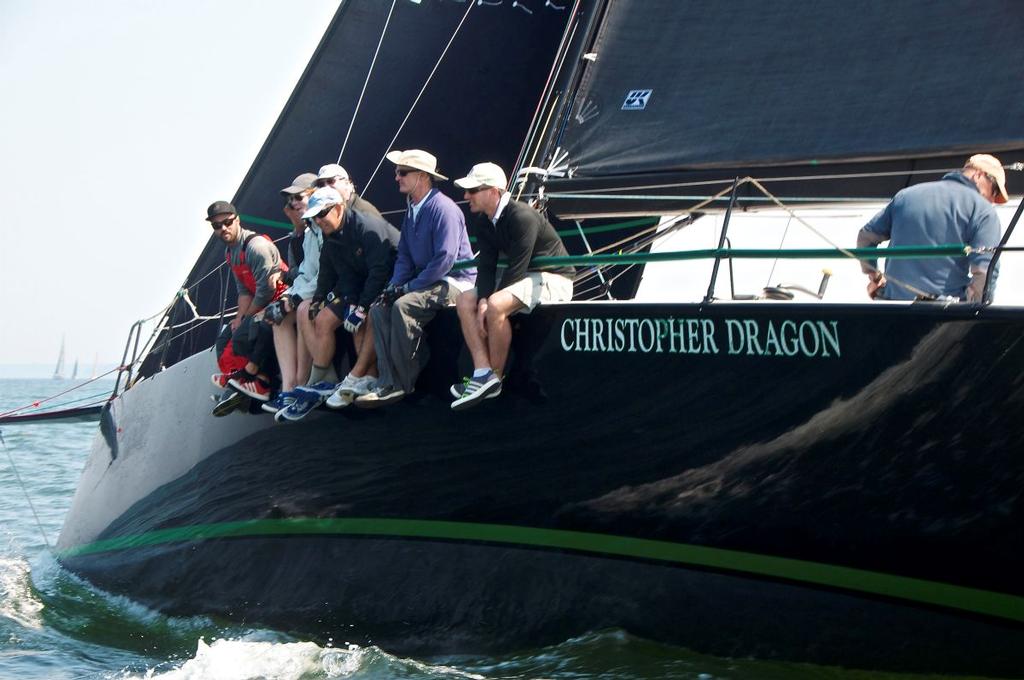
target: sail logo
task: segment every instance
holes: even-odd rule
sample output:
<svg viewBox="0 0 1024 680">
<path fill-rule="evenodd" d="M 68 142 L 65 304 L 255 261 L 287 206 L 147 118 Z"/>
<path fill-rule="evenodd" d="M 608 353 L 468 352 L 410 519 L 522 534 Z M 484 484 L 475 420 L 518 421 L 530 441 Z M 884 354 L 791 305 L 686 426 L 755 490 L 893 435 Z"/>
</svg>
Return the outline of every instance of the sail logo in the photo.
<svg viewBox="0 0 1024 680">
<path fill-rule="evenodd" d="M 780 357 L 841 358 L 841 347 L 838 321 L 754 319 L 661 318 L 566 318 L 561 325 L 559 337 L 564 352 L 629 352 L 714 355 L 718 354 Z"/>
<path fill-rule="evenodd" d="M 635 89 L 629 91 L 621 108 L 623 110 L 641 110 L 645 109 L 653 90 L 651 89 Z"/>
</svg>

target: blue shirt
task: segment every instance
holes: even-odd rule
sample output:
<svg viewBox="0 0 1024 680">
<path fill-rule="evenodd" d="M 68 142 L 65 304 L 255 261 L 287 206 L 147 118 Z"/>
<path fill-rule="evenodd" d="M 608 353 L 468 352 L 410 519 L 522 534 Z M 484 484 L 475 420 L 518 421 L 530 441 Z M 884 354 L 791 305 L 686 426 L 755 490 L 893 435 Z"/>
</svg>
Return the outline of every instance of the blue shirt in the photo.
<svg viewBox="0 0 1024 680">
<path fill-rule="evenodd" d="M 405 284 L 409 291 L 423 290 L 448 277 L 471 283 L 475 280 L 476 270 L 472 268 L 450 271 L 455 262 L 461 260 L 469 260 L 473 257 L 463 213 L 453 201 L 435 188 L 431 190 L 414 217 L 412 207 L 408 209 L 402 223 L 397 259 L 391 283 L 395 285 Z"/>
<path fill-rule="evenodd" d="M 898 192 L 889 204 L 865 225 L 865 230 L 888 239 L 891 246 L 929 246 L 963 243 L 976 248 L 998 246 L 1002 227 L 993 206 L 982 197 L 973 181 L 958 171 L 947 173 L 941 180 L 912 186 Z M 898 283 L 904 282 L 933 295 L 965 299 L 970 269 L 987 270 L 993 253 L 972 253 L 968 256 L 918 259 L 893 259 L 887 261 L 886 272 L 887 284 L 883 290 L 884 298 L 892 300 L 912 300 L 918 295 Z"/>
</svg>

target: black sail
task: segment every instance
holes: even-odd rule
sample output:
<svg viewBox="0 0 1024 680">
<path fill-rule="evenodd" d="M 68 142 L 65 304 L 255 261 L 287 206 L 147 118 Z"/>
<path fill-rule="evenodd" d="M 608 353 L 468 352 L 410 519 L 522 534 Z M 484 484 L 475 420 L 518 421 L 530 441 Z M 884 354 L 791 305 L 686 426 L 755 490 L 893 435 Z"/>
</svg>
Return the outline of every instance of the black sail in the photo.
<svg viewBox="0 0 1024 680">
<path fill-rule="evenodd" d="M 288 232 L 259 224 L 261 220 L 284 222 L 279 191 L 301 172 L 315 171 L 323 164 L 339 161 L 349 171 L 358 189 L 394 223 L 400 223 L 405 201 L 395 188 L 392 164 L 381 160 L 390 149 L 424 148 L 438 156 L 440 172 L 452 178 L 464 175 L 474 163 L 489 160 L 511 170 L 519 154 L 542 93 L 570 12 L 532 1 L 527 8 L 471 2 L 346 0 L 342 3 L 274 127 L 232 200 L 249 226 L 277 238 Z M 234 304 L 233 284 L 224 263 L 223 244 L 211 238 L 184 284 L 201 315 L 217 315 L 225 298 L 229 309 Z M 171 339 L 166 333 L 143 365 L 145 376 L 213 344 L 218 324 L 210 321 Z M 183 302 L 172 311 L 171 324 L 181 324 L 194 316 Z M 350 134 L 349 129 L 381 35 L 381 46 Z M 461 200 L 461 194 L 447 181 L 438 188 Z"/>
<path fill-rule="evenodd" d="M 897 3 L 832 0 L 820 3 L 768 3 L 740 0 L 723 5 L 676 0 L 619 0 L 608 3 L 600 29 L 587 47 L 593 58 L 581 61 L 582 72 L 563 125 L 548 143 L 567 152 L 573 180 L 550 182 L 549 191 L 576 192 L 620 187 L 627 193 L 638 187 L 748 175 L 767 177 L 892 172 L 897 176 L 863 181 L 784 183 L 778 190 L 794 196 L 881 198 L 911 181 L 908 170 L 955 167 L 975 151 L 999 154 L 1004 163 L 1019 160 L 1024 152 L 1024 108 L 1021 104 L 1024 63 L 1015 47 L 1024 29 L 1024 13 L 1015 1 L 986 2 L 909 0 Z M 665 209 L 663 204 L 555 199 L 555 208 L 566 214 L 611 214 Z"/>
</svg>

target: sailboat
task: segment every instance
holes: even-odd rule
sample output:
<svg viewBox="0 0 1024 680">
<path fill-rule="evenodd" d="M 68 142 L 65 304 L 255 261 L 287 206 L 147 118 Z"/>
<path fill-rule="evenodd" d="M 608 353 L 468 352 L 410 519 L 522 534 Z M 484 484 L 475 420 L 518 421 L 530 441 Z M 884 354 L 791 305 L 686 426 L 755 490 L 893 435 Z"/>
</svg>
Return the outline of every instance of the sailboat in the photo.
<svg viewBox="0 0 1024 680">
<path fill-rule="evenodd" d="M 57 380 L 61 380 L 65 379 L 64 375 L 65 347 L 65 339 L 62 335 L 61 345 L 52 379 Z"/>
<path fill-rule="evenodd" d="M 718 655 L 786 659 L 856 668 L 1018 676 L 1024 665 L 1024 506 L 1021 502 L 1024 308 L 995 305 L 732 300 L 718 280 L 719 259 L 743 255 L 728 248 L 728 215 L 769 205 L 830 205 L 886 199 L 903 186 L 937 178 L 975 152 L 995 152 L 1008 165 L 1024 160 L 1024 108 L 1011 84 L 1024 82 L 1024 61 L 1006 58 L 974 60 L 976 45 L 1016 45 L 1024 15 L 998 3 L 826 3 L 792 6 L 742 0 L 724 7 L 678 0 L 579 0 L 571 3 L 417 3 L 350 0 L 341 7 L 234 199 L 245 223 L 275 228 L 281 182 L 338 156 L 368 198 L 393 220 L 404 210 L 400 195 L 379 176 L 383 154 L 393 148 L 429 148 L 451 175 L 485 159 L 515 170 L 514 193 L 546 205 L 581 269 L 574 303 L 542 306 L 515 326 L 513 363 L 500 398 L 465 414 L 452 414 L 447 390 L 469 366 L 455 314 L 441 314 L 428 331 L 433 358 L 411 397 L 389 410 L 320 412 L 289 428 L 260 415 L 211 419 L 206 399 L 216 325 L 204 320 L 232 309 L 222 245 L 213 239 L 193 267 L 158 339 L 107 410 L 57 545 L 59 562 L 94 583 L 171 614 L 207 614 L 409 653 L 483 652 L 546 644 L 607 626 Z M 710 214 L 725 214 L 718 248 L 671 257 L 715 257 L 704 299 L 689 303 L 633 301 L 657 237 Z"/>
</svg>

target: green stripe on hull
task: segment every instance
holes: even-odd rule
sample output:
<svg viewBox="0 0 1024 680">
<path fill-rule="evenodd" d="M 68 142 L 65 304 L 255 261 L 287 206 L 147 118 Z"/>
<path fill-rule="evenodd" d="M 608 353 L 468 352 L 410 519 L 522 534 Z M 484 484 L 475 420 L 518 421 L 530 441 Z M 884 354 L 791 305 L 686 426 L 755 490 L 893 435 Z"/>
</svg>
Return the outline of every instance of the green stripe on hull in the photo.
<svg viewBox="0 0 1024 680">
<path fill-rule="evenodd" d="M 292 518 L 272 520 L 252 520 L 164 529 L 133 536 L 103 540 L 62 551 L 59 556 L 64 558 L 178 542 L 189 542 L 220 538 L 310 535 L 353 535 L 499 543 L 525 547 L 555 548 L 610 556 L 649 560 L 743 573 L 890 597 L 928 605 L 935 605 L 1024 622 L 1024 598 L 976 589 L 831 565 L 679 543 L 592 533 L 501 525 L 419 520 L 345 518 L 339 519 Z"/>
</svg>

